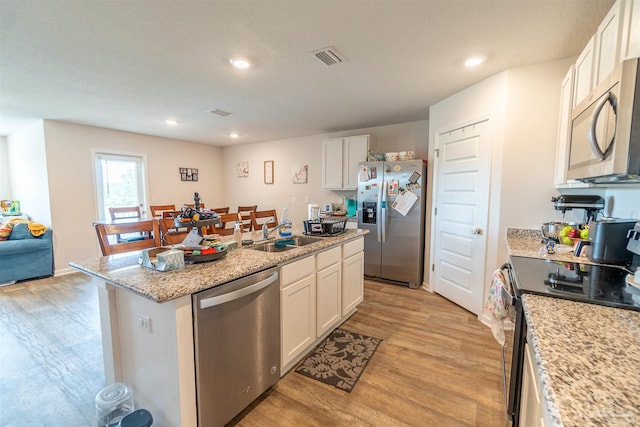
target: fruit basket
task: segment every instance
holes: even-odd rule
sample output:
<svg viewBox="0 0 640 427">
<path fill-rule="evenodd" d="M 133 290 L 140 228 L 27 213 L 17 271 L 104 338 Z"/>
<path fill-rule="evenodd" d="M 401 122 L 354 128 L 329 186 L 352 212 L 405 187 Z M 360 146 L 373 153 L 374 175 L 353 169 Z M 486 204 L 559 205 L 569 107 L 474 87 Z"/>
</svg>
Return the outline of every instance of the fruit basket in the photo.
<svg viewBox="0 0 640 427">
<path fill-rule="evenodd" d="M 339 234 L 345 231 L 347 219 L 324 219 L 312 220 L 307 220 L 303 221 L 304 225 L 304 234 L 308 235 L 323 236 L 330 236 Z"/>
</svg>

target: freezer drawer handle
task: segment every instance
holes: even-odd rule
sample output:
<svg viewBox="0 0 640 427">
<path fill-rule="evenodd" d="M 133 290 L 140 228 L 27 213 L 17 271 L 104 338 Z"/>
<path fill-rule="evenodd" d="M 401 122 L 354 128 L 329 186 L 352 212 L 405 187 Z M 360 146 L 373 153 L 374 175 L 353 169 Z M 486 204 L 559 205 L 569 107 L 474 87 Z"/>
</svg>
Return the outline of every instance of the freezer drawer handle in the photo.
<svg viewBox="0 0 640 427">
<path fill-rule="evenodd" d="M 200 301 L 200 309 L 205 309 L 232 301 L 257 292 L 265 288 L 278 280 L 279 274 L 275 271 L 272 275 L 265 279 L 247 287 L 239 289 L 235 291 L 209 298 L 204 299 Z"/>
</svg>

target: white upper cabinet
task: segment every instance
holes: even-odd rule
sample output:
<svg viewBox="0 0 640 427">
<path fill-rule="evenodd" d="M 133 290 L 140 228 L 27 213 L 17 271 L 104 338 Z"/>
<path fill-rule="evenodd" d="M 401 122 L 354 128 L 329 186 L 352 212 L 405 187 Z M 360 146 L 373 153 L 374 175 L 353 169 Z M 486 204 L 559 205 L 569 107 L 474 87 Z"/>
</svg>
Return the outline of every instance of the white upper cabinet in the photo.
<svg viewBox="0 0 640 427">
<path fill-rule="evenodd" d="M 640 0 L 625 0 L 624 9 L 622 17 L 622 36 L 620 54 L 622 60 L 631 58 L 640 57 Z"/>
<path fill-rule="evenodd" d="M 575 67 L 572 65 L 562 81 L 561 87 L 560 110 L 558 131 L 556 161 L 556 171 L 554 181 L 556 185 L 565 183 L 568 165 L 568 159 L 570 139 L 570 127 L 573 93 L 574 75 Z"/>
<path fill-rule="evenodd" d="M 595 36 L 593 36 L 578 57 L 575 66 L 574 91 L 574 96 L 572 104 L 572 108 L 574 107 L 587 97 L 594 85 L 594 62 L 596 41 Z"/>
<path fill-rule="evenodd" d="M 342 163 L 343 139 L 331 139 L 323 141 L 322 146 L 322 187 L 330 189 L 341 189 L 343 184 L 342 175 Z"/>
<path fill-rule="evenodd" d="M 323 141 L 322 146 L 322 185 L 324 189 L 345 190 L 353 190 L 357 188 L 357 183 L 358 163 L 366 160 L 369 147 L 370 135 L 357 136 L 331 139 Z"/>
<path fill-rule="evenodd" d="M 612 7 L 599 26 L 595 36 L 596 44 L 594 68 L 594 77 L 593 82 L 594 86 L 611 73 L 621 58 L 620 54 L 622 34 L 621 35 L 622 25 L 621 27 L 623 8 L 623 0 L 619 0 Z"/>
</svg>

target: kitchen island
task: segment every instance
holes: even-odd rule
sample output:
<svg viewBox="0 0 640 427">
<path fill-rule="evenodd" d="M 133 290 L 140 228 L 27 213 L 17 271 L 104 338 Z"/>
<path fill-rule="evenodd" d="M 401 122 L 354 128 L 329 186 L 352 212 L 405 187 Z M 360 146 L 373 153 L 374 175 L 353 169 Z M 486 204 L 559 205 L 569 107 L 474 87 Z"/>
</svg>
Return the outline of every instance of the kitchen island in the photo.
<svg viewBox="0 0 640 427">
<path fill-rule="evenodd" d="M 535 367 L 538 377 L 540 398 L 548 425 L 581 426 L 640 425 L 640 371 L 635 367 L 640 357 L 640 312 L 524 293 L 522 300 Z M 542 246 L 540 231 L 523 229 L 508 229 L 506 243 L 508 255 L 550 259 L 565 262 L 589 263 L 587 258 L 573 256 L 572 252 L 564 252 L 551 255 L 539 250 Z"/>
<path fill-rule="evenodd" d="M 131 386 L 137 407 L 143 407 L 151 411 L 158 425 L 194 427 L 198 425 L 196 410 L 196 375 L 194 363 L 194 338 L 192 295 L 272 267 L 287 267 L 301 260 L 315 267 L 315 254 L 321 254 L 361 245 L 364 231 L 360 230 L 349 230 L 339 235 L 322 238 L 316 242 L 281 252 L 267 252 L 244 248 L 231 251 L 222 259 L 211 262 L 189 265 L 179 271 L 159 272 L 138 265 L 139 252 L 90 259 L 69 263 L 72 267 L 91 276 L 98 290 L 102 329 L 102 337 L 105 360 L 105 375 L 107 383 L 124 382 Z M 344 312 L 334 321 L 339 323 L 355 312 L 357 301 L 348 312 Z M 324 336 L 314 336 L 299 351 L 305 351 Z M 258 240 L 259 233 L 244 233 L 243 238 Z M 300 354 L 286 360 L 293 363 L 304 355 Z M 362 286 L 362 273 L 356 286 Z M 315 297 L 315 278 L 312 290 Z"/>
</svg>

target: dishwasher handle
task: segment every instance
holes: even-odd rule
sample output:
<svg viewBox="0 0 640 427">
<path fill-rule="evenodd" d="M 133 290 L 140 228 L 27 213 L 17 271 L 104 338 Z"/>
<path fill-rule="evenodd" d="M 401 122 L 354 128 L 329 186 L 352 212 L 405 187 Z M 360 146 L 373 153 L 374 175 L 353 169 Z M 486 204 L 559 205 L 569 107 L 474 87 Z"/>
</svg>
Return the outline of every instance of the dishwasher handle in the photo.
<svg viewBox="0 0 640 427">
<path fill-rule="evenodd" d="M 279 279 L 279 275 L 277 271 L 267 278 L 249 286 L 224 294 L 200 300 L 199 307 L 201 309 L 205 309 L 219 305 L 242 298 L 243 297 L 259 291 L 267 287 Z"/>
</svg>

